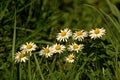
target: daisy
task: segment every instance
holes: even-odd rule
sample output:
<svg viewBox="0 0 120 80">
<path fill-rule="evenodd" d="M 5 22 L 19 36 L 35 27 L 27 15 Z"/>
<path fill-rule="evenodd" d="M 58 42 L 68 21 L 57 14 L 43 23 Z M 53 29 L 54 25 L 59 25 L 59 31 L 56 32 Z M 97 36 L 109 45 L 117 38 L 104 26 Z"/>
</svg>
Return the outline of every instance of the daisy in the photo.
<svg viewBox="0 0 120 80">
<path fill-rule="evenodd" d="M 15 62 L 24 62 L 29 59 L 27 58 L 24 51 L 20 51 L 22 52 L 17 52 L 15 56 Z"/>
<path fill-rule="evenodd" d="M 104 28 L 95 28 L 97 29 L 93 29 L 88 33 L 90 33 L 89 37 L 90 35 L 91 39 L 101 38 L 104 34 L 105 36 L 105 32 L 106 32 Z"/>
<path fill-rule="evenodd" d="M 28 53 L 28 52 L 35 51 L 37 47 L 36 44 L 32 43 L 34 42 L 28 42 L 30 43 L 26 42 L 26 44 L 23 44 L 20 49 L 20 50 L 24 50 L 25 51 Z"/>
<path fill-rule="evenodd" d="M 53 54 L 51 46 L 50 48 L 49 45 L 46 46 L 48 47 L 44 47 L 39 53 L 39 55 L 43 55 L 47 58 L 52 56 Z"/>
<path fill-rule="evenodd" d="M 74 62 L 74 56 L 75 55 L 71 54 L 67 56 L 66 59 L 67 62 L 72 63 Z"/>
<path fill-rule="evenodd" d="M 71 36 L 72 36 L 72 33 L 70 29 L 66 28 L 67 29 L 61 30 L 60 34 L 59 32 L 56 39 L 61 42 L 61 41 L 65 42 L 66 41 L 67 43 L 67 39 Z"/>
<path fill-rule="evenodd" d="M 82 41 L 86 36 L 87 38 L 87 32 L 83 30 L 79 31 L 75 31 L 77 32 L 73 33 L 73 39 L 75 40 Z"/>
<path fill-rule="evenodd" d="M 72 45 L 69 45 L 68 50 L 71 51 L 76 51 L 77 53 L 83 49 L 84 47 L 84 45 L 83 44 L 79 44 L 79 45 L 75 43 L 72 43 Z"/>
<path fill-rule="evenodd" d="M 65 50 L 65 46 L 63 45 L 57 44 L 57 43 L 52 46 L 53 53 L 61 53 Z"/>
</svg>

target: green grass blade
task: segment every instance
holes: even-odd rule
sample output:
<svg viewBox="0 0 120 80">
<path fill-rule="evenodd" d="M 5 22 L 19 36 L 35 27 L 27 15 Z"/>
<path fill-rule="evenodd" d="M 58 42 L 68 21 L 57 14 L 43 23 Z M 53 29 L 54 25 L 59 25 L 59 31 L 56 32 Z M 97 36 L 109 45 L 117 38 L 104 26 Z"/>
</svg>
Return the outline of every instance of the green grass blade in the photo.
<svg viewBox="0 0 120 80">
<path fill-rule="evenodd" d="M 42 79 L 43 80 L 45 80 L 43 76 L 42 71 L 39 65 L 38 61 L 36 57 L 36 54 L 34 54 L 34 58 L 38 69 L 40 75 Z"/>
<path fill-rule="evenodd" d="M 14 74 L 14 59 L 15 51 L 15 47 L 16 35 L 16 11 L 15 9 L 14 18 L 14 27 L 13 38 L 12 51 L 12 58 L 11 56 L 12 60 L 12 74 L 11 72 L 12 78 L 11 76 L 12 80 L 13 80 Z"/>
<path fill-rule="evenodd" d="M 115 15 L 118 19 L 120 23 L 120 12 L 114 4 L 110 3 L 110 1 L 108 0 L 106 0 L 114 16 Z"/>
</svg>

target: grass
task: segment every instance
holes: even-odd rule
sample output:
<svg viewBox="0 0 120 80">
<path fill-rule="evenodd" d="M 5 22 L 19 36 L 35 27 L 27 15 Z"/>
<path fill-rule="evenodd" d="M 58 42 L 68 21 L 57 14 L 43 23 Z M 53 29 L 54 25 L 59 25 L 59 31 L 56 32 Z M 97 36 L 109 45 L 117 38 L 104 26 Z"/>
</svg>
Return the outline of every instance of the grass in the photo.
<svg viewBox="0 0 120 80">
<path fill-rule="evenodd" d="M 14 26 L 13 39 L 12 52 L 12 60 L 11 58 L 12 64 L 12 73 L 11 76 L 12 74 L 11 78 L 15 77 L 14 76 L 14 59 L 15 51 L 16 47 L 15 46 L 16 42 L 15 44 L 16 40 L 16 9 L 15 11 L 14 18 L 15 16 L 14 21 Z"/>
<path fill-rule="evenodd" d="M 7 1 L 0 1 L 0 37 L 1 44 L 0 49 L 0 76 L 1 74 L 0 80 L 119 80 L 120 68 L 119 54 L 120 52 L 119 47 L 120 49 L 120 37 L 119 39 L 120 31 L 120 13 L 119 9 L 115 6 L 115 3 L 120 3 L 120 2 L 116 0 L 110 2 L 109 0 L 104 1 L 78 0 L 63 0 L 59 1 L 55 0 L 50 0 L 52 1 L 47 0 L 41 1 L 43 0 L 30 0 L 26 1 L 22 0 L 14 1 L 9 0 Z M 82 43 L 85 45 L 83 50 L 77 54 L 78 53 L 72 52 L 75 56 L 75 61 L 74 63 L 70 63 L 66 62 L 65 57 L 71 53 L 69 51 L 65 51 L 65 52 L 59 55 L 60 54 L 53 55 L 53 56 L 49 58 L 45 58 L 44 56 L 39 56 L 38 53 L 41 49 L 47 45 L 52 45 L 56 43 L 58 43 L 63 44 L 67 46 L 73 42 L 71 38 L 67 43 L 57 42 L 56 40 L 56 36 L 58 32 L 62 29 L 68 28 L 72 30 L 73 32 L 80 29 L 84 29 L 85 31 L 89 31 L 94 28 L 96 28 L 97 27 L 102 27 L 106 29 L 106 35 L 100 39 L 94 40 L 87 38 L 82 42 L 76 42 L 78 43 Z M 29 60 L 24 63 L 16 63 L 15 64 L 14 59 L 16 52 L 18 52 L 21 45 L 31 41 L 38 45 L 37 51 L 33 51 L 32 55 Z"/>
</svg>

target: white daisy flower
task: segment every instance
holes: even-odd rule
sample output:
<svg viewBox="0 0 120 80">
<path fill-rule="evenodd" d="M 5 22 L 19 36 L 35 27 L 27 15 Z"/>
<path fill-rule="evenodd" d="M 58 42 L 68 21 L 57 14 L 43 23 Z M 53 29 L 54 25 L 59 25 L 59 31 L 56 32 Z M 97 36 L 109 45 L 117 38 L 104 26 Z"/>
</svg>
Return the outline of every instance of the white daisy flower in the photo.
<svg viewBox="0 0 120 80">
<path fill-rule="evenodd" d="M 46 46 L 48 47 L 43 48 L 39 53 L 40 56 L 43 55 L 47 58 L 52 56 L 53 54 L 51 46 L 50 48 L 49 45 Z"/>
<path fill-rule="evenodd" d="M 67 62 L 72 63 L 74 62 L 74 56 L 75 55 L 71 54 L 67 56 L 66 59 Z"/>
<path fill-rule="evenodd" d="M 67 43 L 67 39 L 71 36 L 72 36 L 72 33 L 70 29 L 66 28 L 67 29 L 61 30 L 60 34 L 59 32 L 56 39 L 61 42 L 61 41 L 65 42 L 66 41 Z"/>
<path fill-rule="evenodd" d="M 36 44 L 32 43 L 34 42 L 28 42 L 30 43 L 26 42 L 26 44 L 23 44 L 20 49 L 21 50 L 23 50 L 27 52 L 35 51 L 37 47 Z"/>
<path fill-rule="evenodd" d="M 73 33 L 73 39 L 75 40 L 82 41 L 86 36 L 87 38 L 87 32 L 83 30 L 79 31 L 75 31 L 77 32 Z"/>
<path fill-rule="evenodd" d="M 90 33 L 89 37 L 90 35 L 91 39 L 101 38 L 104 34 L 105 36 L 105 32 L 106 32 L 104 28 L 95 28 L 97 29 L 93 29 L 88 33 Z"/>
<path fill-rule="evenodd" d="M 84 47 L 84 45 L 83 44 L 79 44 L 79 45 L 75 43 L 72 43 L 72 45 L 69 45 L 68 50 L 71 51 L 76 51 L 77 53 L 83 49 Z"/>
<path fill-rule="evenodd" d="M 17 52 L 15 56 L 15 62 L 24 62 L 29 59 L 27 58 L 24 51 L 20 51 L 22 52 Z"/>
<path fill-rule="evenodd" d="M 57 44 L 57 43 L 52 46 L 53 53 L 61 53 L 65 50 L 65 46 L 63 45 Z"/>
</svg>

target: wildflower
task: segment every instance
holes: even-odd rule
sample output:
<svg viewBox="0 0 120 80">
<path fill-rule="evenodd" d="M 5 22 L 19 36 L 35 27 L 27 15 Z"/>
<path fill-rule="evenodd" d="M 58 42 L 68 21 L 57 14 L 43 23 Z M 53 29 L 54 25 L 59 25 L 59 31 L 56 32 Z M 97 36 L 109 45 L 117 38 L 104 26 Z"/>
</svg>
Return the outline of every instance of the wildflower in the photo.
<svg viewBox="0 0 120 80">
<path fill-rule="evenodd" d="M 73 39 L 75 40 L 82 41 L 86 36 L 87 38 L 87 32 L 83 30 L 79 31 L 75 31 L 77 32 L 73 33 Z"/>
<path fill-rule="evenodd" d="M 68 46 L 70 47 L 68 49 L 71 51 L 76 51 L 77 53 L 83 49 L 84 47 L 84 45 L 83 44 L 79 44 L 79 45 L 75 43 L 71 43 L 73 44 Z"/>
<path fill-rule="evenodd" d="M 26 44 L 23 44 L 20 49 L 20 50 L 24 50 L 25 51 L 28 53 L 28 52 L 35 51 L 37 47 L 36 44 L 32 43 L 34 42 L 28 42 L 30 43 L 26 42 Z"/>
<path fill-rule="evenodd" d="M 67 56 L 66 59 L 67 62 L 72 63 L 74 62 L 74 56 L 75 55 L 71 54 Z"/>
<path fill-rule="evenodd" d="M 51 46 L 50 48 L 49 45 L 46 46 L 48 47 L 43 48 L 39 53 L 39 55 L 43 55 L 47 58 L 52 56 L 53 54 Z"/>
<path fill-rule="evenodd" d="M 105 36 L 105 32 L 106 32 L 104 28 L 95 28 L 97 29 L 93 29 L 88 33 L 90 33 L 89 37 L 90 35 L 91 39 L 101 38 L 104 34 Z"/>
<path fill-rule="evenodd" d="M 24 51 L 19 51 L 21 52 L 17 52 L 15 56 L 15 62 L 24 62 L 29 59 L 27 58 Z"/>
<path fill-rule="evenodd" d="M 57 44 L 57 43 L 53 45 L 52 48 L 53 52 L 56 53 L 61 53 L 65 50 L 65 46 L 63 45 Z"/>
<path fill-rule="evenodd" d="M 56 39 L 61 42 L 61 41 L 65 42 L 66 41 L 67 43 L 67 39 L 71 36 L 72 36 L 72 33 L 70 29 L 66 28 L 67 29 L 61 30 L 60 34 L 59 32 Z"/>
</svg>

